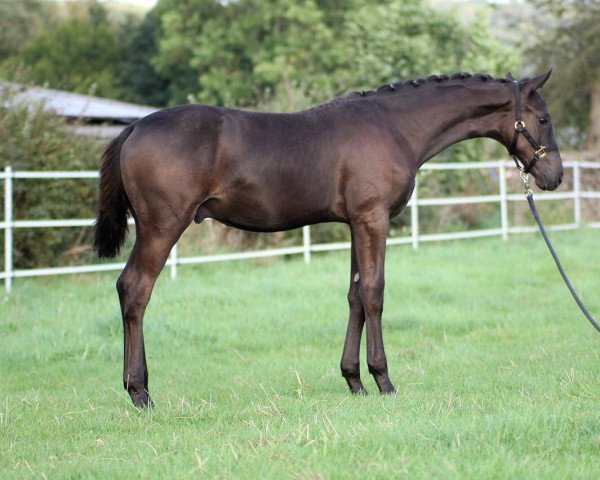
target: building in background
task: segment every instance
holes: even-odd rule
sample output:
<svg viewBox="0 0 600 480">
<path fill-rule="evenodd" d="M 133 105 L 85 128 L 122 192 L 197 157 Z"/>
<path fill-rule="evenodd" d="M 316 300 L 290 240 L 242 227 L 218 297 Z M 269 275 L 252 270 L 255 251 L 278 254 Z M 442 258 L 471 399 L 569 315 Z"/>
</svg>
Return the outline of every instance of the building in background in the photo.
<svg viewBox="0 0 600 480">
<path fill-rule="evenodd" d="M 28 86 L 17 84 L 8 84 L 3 88 L 10 88 L 11 92 L 5 108 L 22 103 L 26 103 L 30 105 L 42 104 L 44 109 L 66 119 L 73 127 L 76 134 L 84 136 L 105 139 L 114 138 L 126 126 L 158 110 L 157 108 L 75 93 L 33 86 Z"/>
</svg>

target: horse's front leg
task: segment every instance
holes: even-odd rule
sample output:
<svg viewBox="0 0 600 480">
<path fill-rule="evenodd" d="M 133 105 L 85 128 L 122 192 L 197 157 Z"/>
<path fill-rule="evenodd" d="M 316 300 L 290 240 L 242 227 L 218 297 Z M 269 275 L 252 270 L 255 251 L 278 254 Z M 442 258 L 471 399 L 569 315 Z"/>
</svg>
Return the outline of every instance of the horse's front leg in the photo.
<svg viewBox="0 0 600 480">
<path fill-rule="evenodd" d="M 389 221 L 388 213 L 384 211 L 370 211 L 363 214 L 351 223 L 351 227 L 355 245 L 359 277 L 358 282 L 358 292 L 364 308 L 367 327 L 367 361 L 369 372 L 373 375 L 380 392 L 386 394 L 393 394 L 395 390 L 388 376 L 387 363 L 384 347 L 382 333 L 381 317 L 383 309 L 384 291 L 384 270 L 386 239 L 388 231 Z"/>
<path fill-rule="evenodd" d="M 367 394 L 366 390 L 363 386 L 360 377 L 360 362 L 359 357 L 360 345 L 363 328 L 365 321 L 365 315 L 363 305 L 359 293 L 359 277 L 354 238 L 352 238 L 351 251 L 350 287 L 348 292 L 349 314 L 349 318 L 344 348 L 340 365 L 343 377 L 345 378 L 352 393 L 357 394 Z"/>
</svg>

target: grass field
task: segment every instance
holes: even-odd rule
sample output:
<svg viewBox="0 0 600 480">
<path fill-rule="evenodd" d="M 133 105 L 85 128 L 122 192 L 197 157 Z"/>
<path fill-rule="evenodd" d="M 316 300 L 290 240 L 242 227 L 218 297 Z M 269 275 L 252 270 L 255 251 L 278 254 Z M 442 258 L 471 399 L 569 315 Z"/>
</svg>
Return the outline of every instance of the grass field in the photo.
<svg viewBox="0 0 600 480">
<path fill-rule="evenodd" d="M 600 478 L 600 338 L 581 316 L 562 283 L 540 238 L 525 234 L 503 242 L 498 238 L 424 245 L 416 252 L 401 246 L 388 249 L 384 329 L 390 374 L 399 393 L 394 397 L 380 397 L 363 361 L 363 376 L 369 397 L 350 397 L 338 369 L 347 319 L 346 291 L 349 263 L 348 252 L 315 255 L 309 267 L 298 257 L 266 263 L 238 262 L 181 268 L 176 282 L 162 275 L 146 315 L 145 329 L 151 391 L 157 407 L 149 411 L 136 411 L 122 387 L 122 332 L 114 284 L 117 273 L 18 280 L 11 295 L 0 300 L 0 478 L 391 478 Z M 567 269 L 590 311 L 600 313 L 600 231 L 584 231 L 552 234 Z"/>
</svg>

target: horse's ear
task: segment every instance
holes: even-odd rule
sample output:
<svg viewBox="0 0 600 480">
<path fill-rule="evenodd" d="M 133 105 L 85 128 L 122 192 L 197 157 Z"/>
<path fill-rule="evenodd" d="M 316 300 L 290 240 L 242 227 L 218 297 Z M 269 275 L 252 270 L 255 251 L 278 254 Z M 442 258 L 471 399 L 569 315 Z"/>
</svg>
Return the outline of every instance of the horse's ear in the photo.
<svg viewBox="0 0 600 480">
<path fill-rule="evenodd" d="M 527 93 L 532 93 L 541 88 L 542 88 L 550 77 L 552 72 L 552 67 L 547 72 L 536 77 L 530 79 L 526 81 L 525 85 L 523 86 Z"/>
</svg>

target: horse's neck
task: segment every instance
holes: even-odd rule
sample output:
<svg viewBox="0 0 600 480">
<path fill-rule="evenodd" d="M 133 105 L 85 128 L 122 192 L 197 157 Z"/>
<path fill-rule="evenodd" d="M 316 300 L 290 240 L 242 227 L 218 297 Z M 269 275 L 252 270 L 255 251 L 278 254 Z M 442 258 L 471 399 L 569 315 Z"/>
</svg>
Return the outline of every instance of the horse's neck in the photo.
<svg viewBox="0 0 600 480">
<path fill-rule="evenodd" d="M 418 167 L 449 146 L 466 139 L 481 137 L 487 137 L 502 142 L 501 129 L 503 122 L 509 121 L 511 99 L 510 93 L 505 84 L 462 85 L 437 86 L 423 87 L 423 92 L 415 91 L 415 95 L 408 99 L 397 98 L 396 109 L 390 109 L 391 115 L 390 121 L 395 124 L 399 134 L 403 136 L 411 146 L 413 157 Z"/>
</svg>

